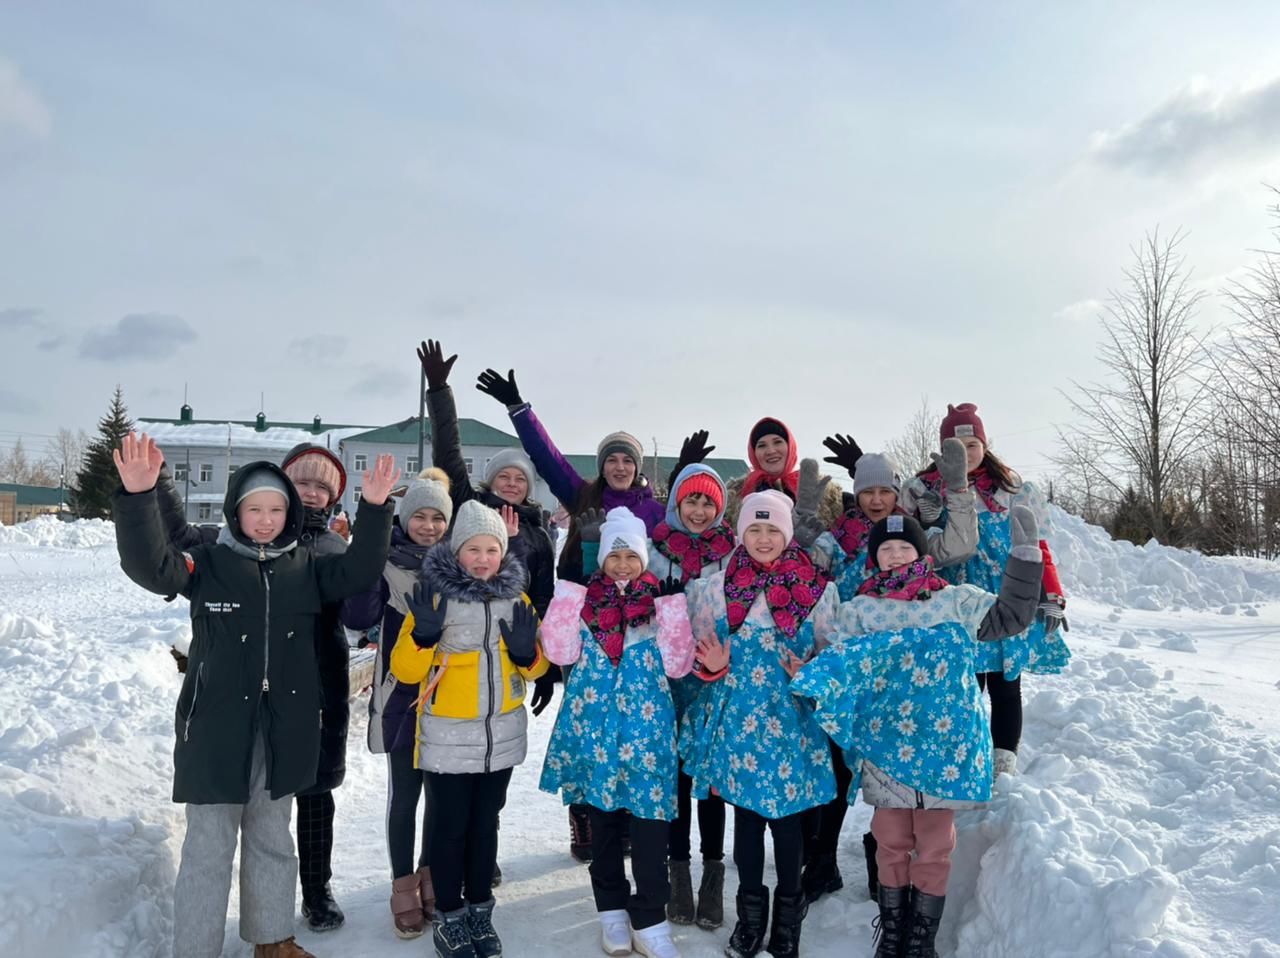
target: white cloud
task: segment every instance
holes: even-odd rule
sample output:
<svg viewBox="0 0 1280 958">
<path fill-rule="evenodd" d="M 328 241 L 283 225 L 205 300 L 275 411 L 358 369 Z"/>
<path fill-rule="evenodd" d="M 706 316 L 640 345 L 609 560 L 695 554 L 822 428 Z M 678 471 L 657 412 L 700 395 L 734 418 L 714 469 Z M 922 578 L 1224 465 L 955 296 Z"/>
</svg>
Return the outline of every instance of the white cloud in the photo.
<svg viewBox="0 0 1280 958">
<path fill-rule="evenodd" d="M 1152 174 L 1178 171 L 1198 161 L 1230 159 L 1270 148 L 1280 150 L 1280 76 L 1259 85 L 1218 92 L 1202 79 L 1194 79 L 1150 113 L 1118 129 L 1095 133 L 1090 147 L 1093 157 L 1107 166 Z"/>
<path fill-rule="evenodd" d="M 49 135 L 52 129 L 52 115 L 50 109 L 35 89 L 27 83 L 14 63 L 6 58 L 0 56 L 0 139 L 12 134 L 25 138 L 43 139 Z"/>
<path fill-rule="evenodd" d="M 1056 311 L 1053 315 L 1053 319 L 1058 322 L 1074 325 L 1096 320 L 1103 312 L 1105 308 L 1104 304 L 1096 299 L 1086 299 L 1068 305 Z"/>
</svg>

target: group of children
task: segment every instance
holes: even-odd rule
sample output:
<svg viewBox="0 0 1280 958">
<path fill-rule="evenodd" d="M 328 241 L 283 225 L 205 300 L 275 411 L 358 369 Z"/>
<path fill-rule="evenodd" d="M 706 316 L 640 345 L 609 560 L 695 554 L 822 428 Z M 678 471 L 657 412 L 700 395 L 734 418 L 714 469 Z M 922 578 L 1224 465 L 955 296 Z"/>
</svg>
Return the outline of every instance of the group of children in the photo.
<svg viewBox="0 0 1280 958">
<path fill-rule="evenodd" d="M 177 711 L 174 800 L 188 802 L 188 830 L 175 898 L 175 955 L 219 954 L 237 827 L 242 833 L 241 934 L 261 957 L 301 958 L 307 954 L 289 935 L 294 908 L 288 796 L 314 785 L 304 766 L 318 751 L 319 680 L 312 636 L 323 604 L 339 602 L 344 625 L 376 635 L 380 654 L 370 703 L 369 748 L 387 754 L 392 925 L 402 938 L 430 932 L 437 958 L 493 958 L 503 951 L 493 920 L 500 815 L 514 768 L 526 759 L 529 689 L 536 716 L 564 685 L 539 784 L 569 804 L 573 851 L 588 861 L 604 954 L 677 958 L 672 924 L 722 925 L 726 804 L 733 807 L 736 920 L 724 951 L 729 958 L 797 956 L 808 904 L 842 885 L 835 854 L 844 811 L 859 787 L 874 811 L 866 846 L 879 917 L 876 958 L 932 957 L 955 843 L 954 810 L 988 801 L 994 773 L 1014 771 L 1021 721 L 1020 672 L 1060 670 L 1066 661 L 1064 602 L 1043 538 L 1044 508 L 1036 493 L 993 454 L 974 406 L 949 407 L 933 465 L 905 483 L 890 460 L 837 435 L 826 443 L 854 481 L 849 495 L 798 454 L 793 434 L 777 419 L 761 419 L 748 436 L 749 475 L 727 484 L 706 464 L 705 432 L 686 441 L 664 505 L 646 480 L 641 443 L 620 431 L 598 444 L 596 476 L 579 476 L 520 395 L 514 376 L 485 371 L 476 388 L 505 404 L 523 446 L 492 459 L 474 488 L 462 460 L 448 375 L 454 362 L 433 341 L 418 351 L 429 386 L 435 468 L 407 481 L 393 522 L 386 500 L 399 475 L 381 458 L 366 479 L 351 549 L 330 557 L 295 548 L 303 510 L 287 475 L 265 462 L 236 473 L 218 542 L 182 552 L 167 541 L 153 491 L 162 459 L 151 441 L 129 439 L 117 460 L 124 488 L 115 503 L 124 571 L 146 588 L 192 599 L 193 643 Z M 531 490 L 540 474 L 573 518 L 557 562 Z M 692 886 L 690 826 L 696 799 L 703 864 L 696 904 Z M 765 831 L 771 834 L 775 873 L 772 897 L 765 876 Z M 420 851 L 414 827 L 423 791 L 426 799 Z"/>
</svg>

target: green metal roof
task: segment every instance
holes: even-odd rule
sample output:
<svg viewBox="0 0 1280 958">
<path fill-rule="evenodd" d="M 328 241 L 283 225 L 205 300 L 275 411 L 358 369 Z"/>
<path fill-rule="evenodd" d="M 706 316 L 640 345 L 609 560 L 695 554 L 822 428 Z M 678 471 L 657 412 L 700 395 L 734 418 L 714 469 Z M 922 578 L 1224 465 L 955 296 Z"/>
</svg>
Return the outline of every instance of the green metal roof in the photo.
<svg viewBox="0 0 1280 958">
<path fill-rule="evenodd" d="M 747 475 L 748 466 L 745 461 L 733 459 L 710 458 L 704 463 L 716 471 L 724 481 Z M 644 469 L 650 480 L 664 484 L 677 461 L 677 457 L 658 456 L 658 469 L 653 468 L 654 458 L 650 455 L 645 458 Z M 578 473 L 585 478 L 595 477 L 598 473 L 596 457 L 587 455 L 569 455 L 565 457 Z"/>
<path fill-rule="evenodd" d="M 416 415 L 401 421 L 346 437 L 343 441 L 379 444 L 417 444 L 419 421 Z M 519 445 L 518 438 L 477 420 L 460 417 L 458 424 L 462 445 L 467 446 L 483 446 L 506 447 Z M 426 422 L 426 441 L 431 442 L 432 429 L 429 418 Z"/>
<path fill-rule="evenodd" d="M 256 429 L 258 425 L 257 420 L 198 419 L 187 419 L 146 416 L 141 416 L 135 421 L 167 424 L 181 426 L 204 425 L 237 425 Z M 295 422 L 266 420 L 264 424 L 265 428 L 286 428 L 314 432 L 315 420 Z M 371 428 L 364 424 L 351 424 L 331 423 L 322 421 L 320 428 L 321 432 L 338 429 Z"/>
<path fill-rule="evenodd" d="M 63 501 L 64 495 L 57 487 L 48 487 L 7 483 L 0 483 L 0 493 L 16 493 L 16 505 L 28 505 L 57 506 Z"/>
</svg>

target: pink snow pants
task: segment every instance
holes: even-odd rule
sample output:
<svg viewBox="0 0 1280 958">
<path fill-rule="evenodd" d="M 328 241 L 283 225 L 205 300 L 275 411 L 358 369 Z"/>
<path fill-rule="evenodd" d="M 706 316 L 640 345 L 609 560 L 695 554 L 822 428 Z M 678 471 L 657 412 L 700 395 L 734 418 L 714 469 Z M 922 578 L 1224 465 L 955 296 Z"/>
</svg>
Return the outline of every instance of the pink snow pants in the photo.
<svg viewBox="0 0 1280 958">
<path fill-rule="evenodd" d="M 953 809 L 912 809 L 876 807 L 872 815 L 871 830 L 877 842 L 876 858 L 880 883 L 886 887 L 901 888 L 910 885 L 927 894 L 938 896 L 945 895 L 951 866 L 951 856 L 956 844 Z"/>
</svg>

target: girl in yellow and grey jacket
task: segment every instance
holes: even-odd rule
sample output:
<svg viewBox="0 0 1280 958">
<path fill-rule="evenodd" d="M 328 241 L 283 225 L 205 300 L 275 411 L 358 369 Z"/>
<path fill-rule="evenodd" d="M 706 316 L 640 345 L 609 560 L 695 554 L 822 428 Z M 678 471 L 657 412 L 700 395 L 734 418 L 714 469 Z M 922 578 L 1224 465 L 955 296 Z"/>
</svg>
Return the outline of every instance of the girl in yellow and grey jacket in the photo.
<svg viewBox="0 0 1280 958">
<path fill-rule="evenodd" d="M 437 956 L 500 956 L 502 947 L 492 924 L 492 880 L 496 859 L 498 818 L 514 766 L 524 761 L 527 748 L 526 685 L 549 668 L 539 648 L 537 618 L 524 593 L 528 574 L 517 558 L 507 554 L 507 529 L 498 513 L 473 500 L 458 508 L 450 541 L 434 548 L 423 563 L 423 576 L 406 600 L 409 609 L 391 657 L 391 670 L 399 681 L 418 686 L 417 764 L 425 773 L 430 808 L 428 861 L 436 898 L 433 934 Z"/>
</svg>

